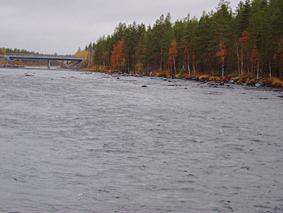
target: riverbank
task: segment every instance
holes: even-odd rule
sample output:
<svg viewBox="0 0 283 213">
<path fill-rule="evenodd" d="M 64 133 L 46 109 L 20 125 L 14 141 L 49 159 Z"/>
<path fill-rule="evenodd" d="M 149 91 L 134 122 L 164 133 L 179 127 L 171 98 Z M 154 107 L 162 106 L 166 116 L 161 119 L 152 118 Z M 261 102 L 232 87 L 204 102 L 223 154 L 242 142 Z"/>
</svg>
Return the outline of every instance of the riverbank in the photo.
<svg viewBox="0 0 283 213">
<path fill-rule="evenodd" d="M 223 79 L 221 76 L 211 75 L 199 73 L 193 74 L 182 73 L 180 74 L 176 74 L 173 78 L 178 79 L 182 79 L 202 82 L 204 83 L 208 83 L 211 85 L 218 86 L 216 85 L 223 86 L 226 84 L 230 85 L 233 84 L 261 88 L 268 88 L 283 89 L 283 80 L 274 77 L 270 80 L 271 79 L 265 79 L 263 78 L 258 80 L 250 75 L 244 75 L 238 76 L 234 75 L 226 76 Z M 115 74 L 120 74 L 132 76 L 138 76 L 143 77 L 141 76 L 158 77 L 162 78 L 173 79 L 170 71 L 163 70 L 165 71 L 154 71 L 147 73 L 140 74 L 138 73 L 126 73 L 115 71 L 108 69 L 82 68 L 83 71 L 93 72 L 104 73 L 112 75 Z"/>
</svg>

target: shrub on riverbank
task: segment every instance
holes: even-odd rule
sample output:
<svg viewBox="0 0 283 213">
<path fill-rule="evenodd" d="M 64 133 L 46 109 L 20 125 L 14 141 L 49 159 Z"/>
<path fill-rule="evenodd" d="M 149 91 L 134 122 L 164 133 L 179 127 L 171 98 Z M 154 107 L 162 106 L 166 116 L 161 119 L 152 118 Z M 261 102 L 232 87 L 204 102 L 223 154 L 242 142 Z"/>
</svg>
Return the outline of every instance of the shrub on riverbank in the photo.
<svg viewBox="0 0 283 213">
<path fill-rule="evenodd" d="M 283 80 L 281 80 L 277 78 L 272 78 L 271 83 L 273 86 L 283 88 Z"/>
</svg>

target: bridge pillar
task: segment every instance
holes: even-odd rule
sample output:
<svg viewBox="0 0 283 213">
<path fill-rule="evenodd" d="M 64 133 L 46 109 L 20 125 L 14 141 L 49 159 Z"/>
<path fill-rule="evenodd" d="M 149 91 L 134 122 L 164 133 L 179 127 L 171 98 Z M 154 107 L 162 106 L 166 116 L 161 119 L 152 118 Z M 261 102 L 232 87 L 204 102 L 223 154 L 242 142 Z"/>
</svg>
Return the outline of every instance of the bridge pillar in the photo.
<svg viewBox="0 0 283 213">
<path fill-rule="evenodd" d="M 50 69 L 51 65 L 50 60 L 48 60 L 47 63 L 48 69 Z"/>
</svg>

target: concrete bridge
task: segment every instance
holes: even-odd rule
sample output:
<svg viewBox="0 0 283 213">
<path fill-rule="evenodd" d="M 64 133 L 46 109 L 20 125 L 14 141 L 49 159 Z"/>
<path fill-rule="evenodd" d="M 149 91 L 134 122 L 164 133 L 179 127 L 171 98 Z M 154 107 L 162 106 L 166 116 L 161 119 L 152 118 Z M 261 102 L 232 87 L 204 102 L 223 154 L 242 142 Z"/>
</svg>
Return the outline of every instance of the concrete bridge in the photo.
<svg viewBox="0 0 283 213">
<path fill-rule="evenodd" d="M 50 69 L 51 65 L 51 61 L 59 61 L 66 62 L 67 66 L 69 63 L 69 67 L 79 67 L 80 63 L 84 60 L 83 59 L 74 57 L 63 56 L 45 55 L 5 55 L 4 57 L 9 61 L 21 60 L 24 61 L 46 61 L 48 69 Z"/>
</svg>

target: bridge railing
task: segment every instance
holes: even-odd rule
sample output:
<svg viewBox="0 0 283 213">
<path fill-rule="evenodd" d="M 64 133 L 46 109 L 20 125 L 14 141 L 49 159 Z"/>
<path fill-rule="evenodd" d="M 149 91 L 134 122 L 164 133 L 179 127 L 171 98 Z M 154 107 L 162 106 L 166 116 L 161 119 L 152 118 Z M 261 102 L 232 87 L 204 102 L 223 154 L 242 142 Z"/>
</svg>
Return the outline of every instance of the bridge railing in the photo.
<svg viewBox="0 0 283 213">
<path fill-rule="evenodd" d="M 6 55 L 5 57 L 11 60 L 44 60 L 59 60 L 80 61 L 84 60 L 82 58 L 72 57 L 74 56 L 69 56 L 49 55 L 29 55 L 14 54 L 10 55 Z"/>
</svg>

